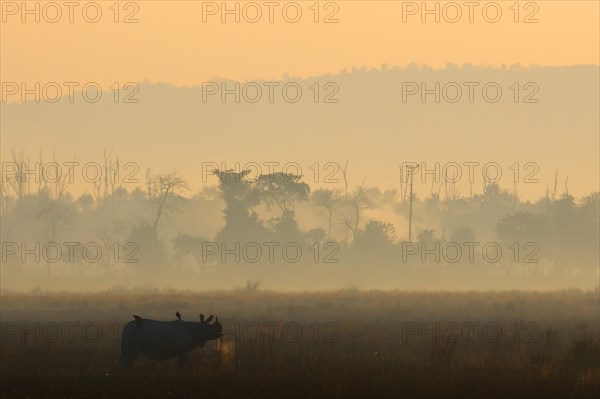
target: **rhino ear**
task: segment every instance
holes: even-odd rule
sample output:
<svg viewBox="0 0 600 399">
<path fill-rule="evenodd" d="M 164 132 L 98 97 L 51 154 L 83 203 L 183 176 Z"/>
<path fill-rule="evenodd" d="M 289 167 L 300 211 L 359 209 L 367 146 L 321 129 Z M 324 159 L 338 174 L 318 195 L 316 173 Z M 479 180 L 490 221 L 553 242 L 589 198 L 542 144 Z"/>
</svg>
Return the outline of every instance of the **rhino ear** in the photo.
<svg viewBox="0 0 600 399">
<path fill-rule="evenodd" d="M 214 316 L 212 314 L 211 317 L 210 315 L 206 321 L 206 323 L 210 323 L 212 320 Z"/>
<path fill-rule="evenodd" d="M 200 321 L 203 322 L 204 322 L 204 315 L 202 314 L 200 314 Z"/>
</svg>

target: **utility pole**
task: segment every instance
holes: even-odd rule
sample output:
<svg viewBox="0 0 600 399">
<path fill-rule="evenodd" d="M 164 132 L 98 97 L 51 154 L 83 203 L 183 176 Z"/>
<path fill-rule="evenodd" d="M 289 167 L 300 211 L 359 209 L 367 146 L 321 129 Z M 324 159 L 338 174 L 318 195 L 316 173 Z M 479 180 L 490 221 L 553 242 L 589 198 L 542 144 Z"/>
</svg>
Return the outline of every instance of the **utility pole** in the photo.
<svg viewBox="0 0 600 399">
<path fill-rule="evenodd" d="M 409 242 L 412 242 L 412 218 L 413 196 L 413 180 L 414 172 L 418 169 L 418 165 L 414 166 L 407 166 L 407 172 L 410 176 L 410 193 L 409 202 L 410 200 L 409 207 Z"/>
</svg>

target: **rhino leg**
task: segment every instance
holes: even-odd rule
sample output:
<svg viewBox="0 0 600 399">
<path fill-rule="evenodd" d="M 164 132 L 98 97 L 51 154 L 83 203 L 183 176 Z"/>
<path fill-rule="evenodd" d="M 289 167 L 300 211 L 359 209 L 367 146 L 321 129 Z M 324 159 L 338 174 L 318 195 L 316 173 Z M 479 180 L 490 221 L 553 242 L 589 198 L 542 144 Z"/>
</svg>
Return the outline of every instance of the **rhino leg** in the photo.
<svg viewBox="0 0 600 399">
<path fill-rule="evenodd" d="M 120 366 L 123 368 L 131 369 L 132 367 L 133 360 L 136 359 L 141 352 L 141 349 L 138 344 L 132 343 L 128 344 L 126 343 L 122 343 L 121 348 Z"/>
<path fill-rule="evenodd" d="M 132 362 L 142 351 L 141 343 L 139 338 L 138 331 L 138 325 L 135 324 L 137 323 L 129 322 L 123 329 L 121 340 L 121 353 L 120 364 L 122 368 L 132 368 Z"/>
</svg>

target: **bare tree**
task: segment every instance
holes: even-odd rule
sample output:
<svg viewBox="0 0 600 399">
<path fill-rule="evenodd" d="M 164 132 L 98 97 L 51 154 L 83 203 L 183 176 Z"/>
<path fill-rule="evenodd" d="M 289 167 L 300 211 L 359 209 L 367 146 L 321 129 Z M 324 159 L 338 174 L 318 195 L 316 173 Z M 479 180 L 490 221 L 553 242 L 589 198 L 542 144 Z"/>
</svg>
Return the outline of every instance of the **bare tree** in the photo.
<svg viewBox="0 0 600 399">
<path fill-rule="evenodd" d="M 347 173 L 348 162 L 350 161 L 346 160 L 345 164 L 342 168 L 341 164 L 338 163 L 339 168 L 340 167 L 344 181 L 344 196 L 347 197 L 348 195 L 348 185 L 349 185 Z"/>
<path fill-rule="evenodd" d="M 155 233 L 157 230 L 158 224 L 163 214 L 170 209 L 172 205 L 167 201 L 171 198 L 179 196 L 178 192 L 182 190 L 188 190 L 189 188 L 186 182 L 175 172 L 168 174 L 162 174 L 152 177 L 150 174 L 150 170 L 148 170 L 147 177 L 147 183 L 149 199 L 156 201 L 157 205 L 155 218 L 153 224 L 153 229 Z"/>
<path fill-rule="evenodd" d="M 0 181 L 0 217 L 7 214 L 13 199 L 8 189 L 9 187 L 7 183 L 3 177 Z"/>
<path fill-rule="evenodd" d="M 547 184 L 546 188 L 546 192 L 545 197 L 551 201 L 555 201 L 556 199 L 557 190 L 558 182 L 558 170 L 555 171 L 553 190 L 550 190 Z M 565 188 L 567 188 L 567 182 L 565 182 Z"/>
<path fill-rule="evenodd" d="M 115 239 L 115 236 L 121 236 L 126 230 L 128 226 L 127 222 L 123 220 L 115 220 L 108 224 L 99 226 L 95 230 L 95 235 L 98 239 L 102 247 L 103 253 L 101 264 L 106 274 L 110 273 L 111 257 L 113 257 L 114 261 L 118 262 L 122 260 L 121 248 L 119 246 L 120 244 L 118 239 Z"/>
<path fill-rule="evenodd" d="M 120 166 L 118 156 L 113 163 L 113 152 L 112 148 L 108 153 L 104 148 L 103 155 L 103 163 L 100 167 L 101 176 L 98 176 L 98 179 L 93 182 L 94 188 L 94 198 L 99 207 L 106 202 L 107 199 L 112 196 L 115 190 L 115 187 L 118 181 L 118 175 Z"/>
<path fill-rule="evenodd" d="M 39 162 L 40 173 L 38 185 L 38 193 L 46 192 L 52 200 L 56 201 L 61 199 L 72 182 L 72 176 L 63 173 L 56 159 L 55 153 L 53 153 L 51 162 L 48 163 L 43 160 L 42 154 L 40 151 Z M 54 174 L 51 173 L 52 168 L 54 168 Z"/>
<path fill-rule="evenodd" d="M 47 238 L 46 243 L 55 243 L 59 229 L 66 225 L 73 214 L 73 209 L 71 203 L 62 196 L 58 198 L 52 198 L 50 194 L 46 191 L 42 191 L 39 195 L 39 206 L 37 216 L 44 224 L 46 228 Z M 48 275 L 51 275 L 50 262 L 46 261 Z"/>
<path fill-rule="evenodd" d="M 24 196 L 28 195 L 29 189 L 29 180 L 27 179 L 27 175 L 30 168 L 30 163 L 29 159 L 25 157 L 23 150 L 18 151 L 15 149 L 11 149 L 11 156 L 12 162 L 14 169 L 14 176 L 8 177 L 6 181 L 8 185 L 13 191 L 16 197 L 17 202 L 21 200 Z"/>
<path fill-rule="evenodd" d="M 332 223 L 334 211 L 338 204 L 340 199 L 338 190 L 333 190 L 317 189 L 313 195 L 313 199 L 316 205 L 324 207 L 327 211 L 328 215 L 328 233 L 327 237 L 329 241 L 331 238 Z"/>
<path fill-rule="evenodd" d="M 346 236 L 346 241 L 351 232 L 354 240 L 359 227 L 363 210 L 372 207 L 372 203 L 368 196 L 368 193 L 364 186 L 364 181 L 363 184 L 355 189 L 346 199 L 346 206 L 350 208 L 351 212 L 350 216 L 344 217 L 344 223 L 348 230 L 348 234 Z"/>
</svg>

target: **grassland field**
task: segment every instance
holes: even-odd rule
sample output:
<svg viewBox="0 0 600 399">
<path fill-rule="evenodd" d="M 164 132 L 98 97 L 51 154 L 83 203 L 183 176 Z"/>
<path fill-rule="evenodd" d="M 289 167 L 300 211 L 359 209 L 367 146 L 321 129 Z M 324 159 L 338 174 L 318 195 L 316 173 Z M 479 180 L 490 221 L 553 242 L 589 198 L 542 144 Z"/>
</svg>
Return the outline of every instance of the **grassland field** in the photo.
<svg viewBox="0 0 600 399">
<path fill-rule="evenodd" d="M 502 291 L 474 292 L 449 292 L 363 291 L 352 289 L 330 292 L 299 292 L 295 293 L 230 291 L 196 292 L 145 289 L 134 291 L 113 290 L 96 293 L 42 292 L 20 293 L 3 291 L 0 304 L 2 328 L 1 363 L 0 372 L 3 398 L 48 398 L 71 397 L 110 398 L 402 398 L 406 397 L 509 398 L 599 398 L 600 394 L 599 292 L 572 290 L 545 292 Z M 198 320 L 199 313 L 217 315 L 226 335 L 192 352 L 184 369 L 178 369 L 175 359 L 155 363 L 142 355 L 135 361 L 133 373 L 119 369 L 120 329 L 135 315 L 158 320 L 173 320 L 178 310 L 185 320 Z"/>
</svg>

